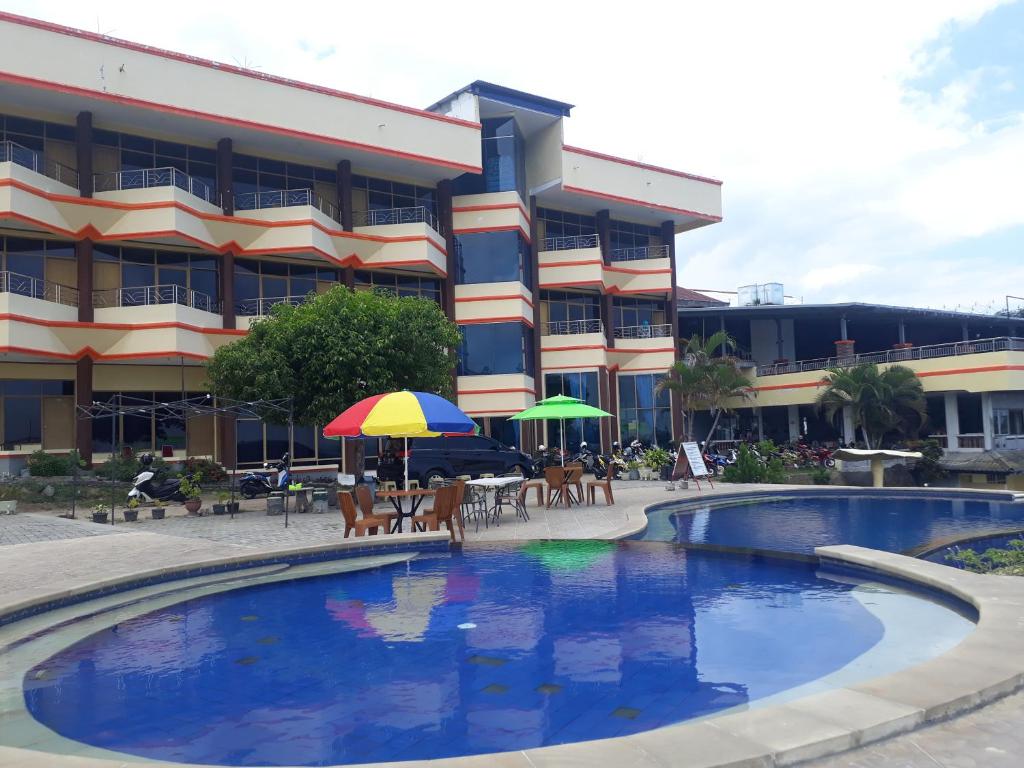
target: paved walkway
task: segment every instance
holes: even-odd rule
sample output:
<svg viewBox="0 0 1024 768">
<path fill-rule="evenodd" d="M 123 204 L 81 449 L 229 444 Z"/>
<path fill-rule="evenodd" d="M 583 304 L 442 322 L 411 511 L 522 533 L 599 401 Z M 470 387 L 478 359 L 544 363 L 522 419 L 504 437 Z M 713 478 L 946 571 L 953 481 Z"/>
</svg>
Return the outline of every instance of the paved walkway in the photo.
<svg viewBox="0 0 1024 768">
<path fill-rule="evenodd" d="M 108 525 L 104 526 L 80 519 L 65 519 L 50 515 L 28 514 L 21 514 L 0 516 L 0 546 L 90 537 L 125 532 L 123 528 Z"/>
</svg>

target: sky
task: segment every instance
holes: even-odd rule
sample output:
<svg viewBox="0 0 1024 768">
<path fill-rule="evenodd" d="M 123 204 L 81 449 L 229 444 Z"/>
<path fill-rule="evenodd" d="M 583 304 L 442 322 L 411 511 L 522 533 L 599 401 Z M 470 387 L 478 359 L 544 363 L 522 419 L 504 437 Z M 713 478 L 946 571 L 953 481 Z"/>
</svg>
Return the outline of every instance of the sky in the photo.
<svg viewBox="0 0 1024 768">
<path fill-rule="evenodd" d="M 804 302 L 865 301 L 990 312 L 1006 305 L 1006 295 L 1024 293 L 1024 0 L 807 0 L 683 0 L 621 3 L 523 0 L 512 4 L 465 2 L 312 3 L 208 2 L 0 1 L 5 10 L 421 108 L 478 78 L 578 105 L 565 125 L 565 143 L 722 179 L 724 222 L 682 235 L 677 240 L 680 283 L 692 288 L 732 290 L 749 283 L 782 282 L 786 293 Z"/>
</svg>

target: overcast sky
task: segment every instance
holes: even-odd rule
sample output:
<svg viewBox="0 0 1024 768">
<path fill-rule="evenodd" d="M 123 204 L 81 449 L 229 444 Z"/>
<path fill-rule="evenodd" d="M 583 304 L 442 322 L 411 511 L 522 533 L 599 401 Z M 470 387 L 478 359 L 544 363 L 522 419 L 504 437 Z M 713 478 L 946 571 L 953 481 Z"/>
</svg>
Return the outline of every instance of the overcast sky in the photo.
<svg viewBox="0 0 1024 768">
<path fill-rule="evenodd" d="M 1006 293 L 1024 294 L 1024 2 L 989 0 L 732 1 L 586 2 L 388 2 L 338 3 L 30 1 L 0 1 L 6 10 L 422 108 L 476 78 L 577 104 L 566 124 L 566 143 L 719 178 L 724 184 L 725 221 L 679 238 L 680 282 L 688 287 L 730 289 L 751 282 L 780 281 L 788 293 L 809 302 L 852 300 L 980 310 L 1004 306 Z"/>
</svg>

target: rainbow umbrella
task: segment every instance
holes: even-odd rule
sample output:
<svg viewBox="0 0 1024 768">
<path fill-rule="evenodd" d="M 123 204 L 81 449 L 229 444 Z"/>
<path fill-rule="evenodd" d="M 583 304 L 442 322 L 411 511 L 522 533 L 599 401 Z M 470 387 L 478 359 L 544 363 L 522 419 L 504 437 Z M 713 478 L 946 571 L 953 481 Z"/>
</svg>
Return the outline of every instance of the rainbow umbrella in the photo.
<svg viewBox="0 0 1024 768">
<path fill-rule="evenodd" d="M 472 433 L 476 427 L 475 422 L 455 405 L 440 396 L 429 393 L 402 391 L 371 396 L 353 405 L 328 424 L 323 431 L 324 437 L 372 437 L 387 436 L 405 438 L 405 487 L 408 488 L 408 437 L 434 437 L 444 434 L 463 434 Z"/>
</svg>

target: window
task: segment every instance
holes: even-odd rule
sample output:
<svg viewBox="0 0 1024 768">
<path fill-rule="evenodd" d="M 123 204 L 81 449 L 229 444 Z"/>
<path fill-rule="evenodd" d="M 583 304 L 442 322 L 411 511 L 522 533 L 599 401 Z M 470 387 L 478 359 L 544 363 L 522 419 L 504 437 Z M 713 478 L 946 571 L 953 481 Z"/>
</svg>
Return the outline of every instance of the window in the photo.
<svg viewBox="0 0 1024 768">
<path fill-rule="evenodd" d="M 541 290 L 540 295 L 541 321 L 545 326 L 549 323 L 568 323 L 574 321 L 591 321 L 600 320 L 600 296 L 593 294 Z M 589 332 L 589 329 L 581 330 L 576 330 L 574 326 L 567 326 L 565 331 L 560 328 L 546 329 L 550 333 L 567 332 L 565 333 Z"/>
<path fill-rule="evenodd" d="M 27 446 L 33 447 L 42 445 L 44 400 L 51 397 L 71 396 L 75 393 L 73 381 L 49 380 L 0 380 L 0 395 L 3 401 L 0 409 L 3 419 L 2 431 L 3 437 L 3 446 L 5 450 L 20 450 Z"/>
<path fill-rule="evenodd" d="M 95 145 L 116 149 L 120 161 L 118 170 L 137 170 L 161 168 L 175 168 L 204 183 L 212 190 L 216 190 L 216 149 L 165 141 L 99 129 L 92 131 Z M 143 180 L 141 175 L 124 175 L 121 184 L 126 187 L 130 186 L 134 178 L 141 187 Z"/>
<path fill-rule="evenodd" d="M 236 440 L 237 461 L 240 466 L 249 466 L 278 461 L 285 452 L 290 453 L 293 463 L 302 465 L 335 464 L 339 461 L 342 440 L 323 438 L 321 427 L 294 425 L 290 444 L 288 426 L 266 423 L 250 419 L 239 419 L 237 423 Z"/>
<path fill-rule="evenodd" d="M 144 248 L 124 248 L 97 243 L 94 248 L 94 281 L 102 298 L 108 302 L 104 306 L 116 306 L 116 297 L 101 287 L 110 284 L 102 278 L 109 265 L 115 265 L 119 276 L 121 305 L 144 304 L 154 293 L 144 290 L 153 286 L 177 286 L 185 290 L 197 292 L 210 301 L 198 300 L 191 305 L 216 312 L 219 299 L 219 257 L 209 254 L 156 250 Z M 178 297 L 172 291 L 160 292 L 161 301 L 148 303 L 176 302 Z"/>
<path fill-rule="evenodd" d="M 519 281 L 528 288 L 532 288 L 532 260 L 530 247 L 520 231 L 507 231 L 460 234 L 455 236 L 456 266 L 456 283 L 463 284 Z"/>
<path fill-rule="evenodd" d="M 524 142 L 514 117 L 485 118 L 481 122 L 483 174 L 465 174 L 455 179 L 453 187 L 456 195 L 511 191 L 517 191 L 523 200 L 527 199 Z"/>
<path fill-rule="evenodd" d="M 597 371 L 589 372 L 551 373 L 545 374 L 544 392 L 546 397 L 561 395 L 577 398 L 590 405 L 600 407 L 598 376 Z M 593 450 L 597 451 L 601 444 L 601 425 L 599 419 L 581 419 L 564 423 L 565 431 L 565 448 L 570 451 L 578 451 L 581 441 L 586 441 Z M 548 445 L 560 447 L 562 422 L 547 422 Z"/>
<path fill-rule="evenodd" d="M 185 416 L 158 410 L 150 412 L 95 419 L 92 425 L 93 451 L 97 453 L 110 453 L 115 446 L 132 448 L 135 453 L 148 451 L 159 453 L 166 445 L 177 451 L 185 451 L 187 447 L 187 428 Z M 183 394 L 180 390 L 159 392 L 94 392 L 93 399 L 97 402 L 113 402 L 120 396 L 123 404 L 156 403 L 176 402 L 184 398 L 196 397 L 203 393 L 189 392 Z"/>
<path fill-rule="evenodd" d="M 71 242 L 15 237 L 0 237 L 0 270 L 9 273 L 2 287 L 5 292 L 53 300 L 57 297 L 55 293 L 46 289 L 43 281 L 73 287 L 78 282 L 74 258 L 74 246 Z"/>
<path fill-rule="evenodd" d="M 596 221 L 595 217 L 545 208 L 537 208 L 537 216 L 542 228 L 541 238 L 554 238 L 593 235 L 597 232 Z"/>
<path fill-rule="evenodd" d="M 325 292 L 340 280 L 339 270 L 311 265 L 261 260 L 235 259 L 234 290 L 236 312 L 241 315 L 258 315 L 266 311 L 269 306 L 287 300 L 301 300 L 311 293 Z M 263 303 L 262 312 L 260 305 L 261 299 Z"/>
<path fill-rule="evenodd" d="M 355 271 L 355 290 L 384 290 L 400 297 L 414 297 L 427 298 L 440 304 L 441 300 L 441 282 L 437 279 L 426 277 L 403 275 L 387 272 Z"/>
<path fill-rule="evenodd" d="M 503 445 L 515 448 L 520 446 L 521 422 L 517 421 L 505 416 L 491 416 L 489 419 L 489 435 Z"/>
<path fill-rule="evenodd" d="M 620 430 L 623 444 L 627 444 L 636 437 L 648 445 L 670 446 L 672 437 L 670 397 L 668 390 L 656 391 L 656 386 L 660 377 L 653 374 L 641 374 L 639 375 L 619 375 L 618 380 Z"/>
<path fill-rule="evenodd" d="M 460 346 L 458 375 L 522 374 L 533 375 L 532 329 L 521 323 L 485 323 L 459 326 L 463 338 Z"/>
<path fill-rule="evenodd" d="M 304 189 L 319 189 L 332 203 L 336 203 L 336 192 L 337 176 L 335 170 L 239 154 L 233 154 L 232 189 L 235 196 L 264 192 Z M 330 193 L 333 185 L 333 194 Z"/>
<path fill-rule="evenodd" d="M 354 175 L 352 179 L 353 208 L 356 213 L 361 212 L 408 208 L 423 207 L 427 209 L 432 218 L 436 219 L 437 212 L 435 188 Z M 357 216 L 355 226 L 363 226 L 371 223 L 365 216 L 361 219 Z"/>
<path fill-rule="evenodd" d="M 1024 435 L 1024 408 L 993 408 L 994 434 L 998 436 L 1017 436 Z"/>
<path fill-rule="evenodd" d="M 650 325 L 661 325 L 666 323 L 665 315 L 664 302 L 641 299 L 615 297 L 613 301 L 613 313 L 614 327 L 619 328 Z"/>
<path fill-rule="evenodd" d="M 613 251 L 621 249 L 647 247 L 661 245 L 661 231 L 659 227 L 612 220 L 610 224 L 610 246 Z"/>
<path fill-rule="evenodd" d="M 13 143 L 36 153 L 39 160 L 53 159 L 73 168 L 77 166 L 75 151 L 76 136 L 74 126 L 47 122 L 26 118 L 0 114 L 0 141 Z"/>
</svg>

